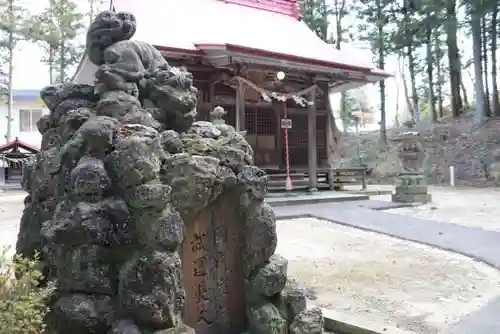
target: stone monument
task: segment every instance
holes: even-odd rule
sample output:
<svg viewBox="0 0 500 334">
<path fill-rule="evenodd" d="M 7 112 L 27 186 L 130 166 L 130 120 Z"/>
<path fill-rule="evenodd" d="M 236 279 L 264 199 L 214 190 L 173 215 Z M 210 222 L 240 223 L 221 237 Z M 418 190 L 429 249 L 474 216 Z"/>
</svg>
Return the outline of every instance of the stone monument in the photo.
<svg viewBox="0 0 500 334">
<path fill-rule="evenodd" d="M 392 196 L 392 202 L 413 203 L 426 203 L 431 201 L 431 196 L 428 192 L 428 188 L 426 180 L 425 169 L 429 155 L 425 151 L 422 145 L 421 138 L 418 132 L 404 132 L 392 140 L 400 144 L 398 157 L 403 165 L 403 172 L 398 176 L 394 193 Z"/>
<path fill-rule="evenodd" d="M 275 253 L 277 242 L 275 215 L 265 200 L 267 192 L 267 174 L 253 165 L 251 147 L 240 132 L 221 121 L 225 111 L 218 107 L 212 114 L 213 122 L 195 122 L 197 93 L 191 74 L 184 69 L 172 67 L 152 45 L 131 39 L 136 30 L 136 20 L 133 14 L 107 11 L 98 15 L 87 33 L 87 56 L 98 68 L 94 85 L 70 84 L 43 88 L 41 97 L 51 111 L 37 123 L 42 136 L 41 151 L 24 170 L 23 187 L 27 192 L 16 251 L 23 256 L 32 256 L 39 250 L 45 280 L 56 280 L 56 293 L 49 302 L 51 310 L 46 320 L 49 334 L 138 334 L 142 333 L 173 334 L 229 334 L 246 332 L 256 334 L 314 334 L 323 332 L 324 320 L 319 309 L 306 310 L 304 291 L 287 285 L 287 260 Z"/>
</svg>

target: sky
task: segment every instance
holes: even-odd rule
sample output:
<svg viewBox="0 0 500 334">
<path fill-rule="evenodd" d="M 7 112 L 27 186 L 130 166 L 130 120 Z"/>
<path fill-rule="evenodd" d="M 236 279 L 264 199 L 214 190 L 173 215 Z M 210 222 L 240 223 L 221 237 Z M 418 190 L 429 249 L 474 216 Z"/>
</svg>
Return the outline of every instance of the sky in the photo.
<svg viewBox="0 0 500 334">
<path fill-rule="evenodd" d="M 40 89 L 49 83 L 48 67 L 39 60 L 43 57 L 43 52 L 37 45 L 25 42 L 21 42 L 16 51 L 14 66 L 14 77 L 13 84 L 15 89 Z M 397 110 L 399 110 L 400 116 L 400 121 L 405 119 L 405 107 L 403 87 L 401 75 L 396 57 L 388 57 L 385 69 L 388 73 L 394 73 L 394 77 L 386 80 L 386 87 L 387 97 L 386 101 L 387 119 L 388 125 L 393 123 Z M 370 50 L 365 46 L 359 44 L 347 44 L 342 46 L 343 50 L 348 53 L 354 52 L 361 58 L 371 60 L 373 56 Z M 368 85 L 363 88 L 370 103 L 376 110 L 379 103 L 378 85 Z M 31 12 L 42 11 L 46 3 L 44 0 L 17 0 L 29 6 Z M 462 50 L 473 50 L 469 40 L 459 35 L 462 45 Z M 83 11 L 87 11 L 88 5 L 88 0 L 77 0 Z M 346 24 L 357 25 L 354 13 L 346 19 Z M 465 84 L 468 89 L 472 89 L 472 82 L 469 75 L 464 75 Z M 339 96 L 333 98 L 333 106 L 338 105 Z M 380 112 L 376 111 L 375 120 L 380 121 Z M 158 1 L 183 1 L 181 0 L 155 0 Z M 470 57 L 470 51 L 463 54 L 467 57 Z M 102 6 L 104 8 L 109 5 L 105 1 Z M 139 24 L 153 24 L 155 23 L 142 22 Z"/>
</svg>

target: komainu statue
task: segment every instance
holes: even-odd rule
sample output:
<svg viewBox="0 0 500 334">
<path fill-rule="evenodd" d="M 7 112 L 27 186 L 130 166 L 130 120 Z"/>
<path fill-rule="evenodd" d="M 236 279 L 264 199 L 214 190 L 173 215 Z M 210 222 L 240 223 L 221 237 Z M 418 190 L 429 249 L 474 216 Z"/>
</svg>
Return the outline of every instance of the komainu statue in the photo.
<svg viewBox="0 0 500 334">
<path fill-rule="evenodd" d="M 57 286 L 46 321 L 49 333 L 59 334 L 238 333 L 270 334 L 275 333 L 314 334 L 323 332 L 323 317 L 318 309 L 307 309 L 303 290 L 287 285 L 287 260 L 275 253 L 277 242 L 275 215 L 265 200 L 267 192 L 267 174 L 253 165 L 253 151 L 242 134 L 223 122 L 224 110 L 217 108 L 214 122 L 195 121 L 197 92 L 191 75 L 186 69 L 171 67 L 157 49 L 147 43 L 131 40 L 136 30 L 136 20 L 133 14 L 107 11 L 98 15 L 87 33 L 87 57 L 98 67 L 94 85 L 68 84 L 43 88 L 41 96 L 51 112 L 37 123 L 42 136 L 42 150 L 24 170 L 23 187 L 27 192 L 16 252 L 27 257 L 40 251 L 45 281 L 55 281 Z"/>
</svg>

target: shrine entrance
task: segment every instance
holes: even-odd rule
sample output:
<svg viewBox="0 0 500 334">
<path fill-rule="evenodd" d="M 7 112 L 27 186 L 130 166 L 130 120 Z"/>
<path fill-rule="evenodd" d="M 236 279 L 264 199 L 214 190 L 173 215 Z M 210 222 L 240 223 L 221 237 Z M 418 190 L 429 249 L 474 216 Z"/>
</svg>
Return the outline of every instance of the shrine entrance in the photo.
<svg viewBox="0 0 500 334">
<path fill-rule="evenodd" d="M 16 137 L 14 141 L 12 141 L 7 144 L 0 146 L 0 184 L 20 184 L 22 179 L 22 173 L 23 167 L 29 160 L 33 156 L 39 152 L 39 150 L 21 141 Z"/>
</svg>

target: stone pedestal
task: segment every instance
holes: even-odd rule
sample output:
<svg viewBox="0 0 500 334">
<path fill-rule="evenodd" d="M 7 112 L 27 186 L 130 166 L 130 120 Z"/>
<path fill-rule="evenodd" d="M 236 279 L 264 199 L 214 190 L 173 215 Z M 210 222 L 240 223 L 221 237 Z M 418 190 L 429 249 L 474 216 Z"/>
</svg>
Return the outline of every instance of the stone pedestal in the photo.
<svg viewBox="0 0 500 334">
<path fill-rule="evenodd" d="M 409 203 L 427 203 L 432 200 L 432 196 L 428 192 L 428 188 L 426 183 L 426 179 L 422 174 L 417 174 L 403 173 L 398 178 L 398 182 L 395 188 L 395 191 L 392 195 L 392 202 Z"/>
</svg>

